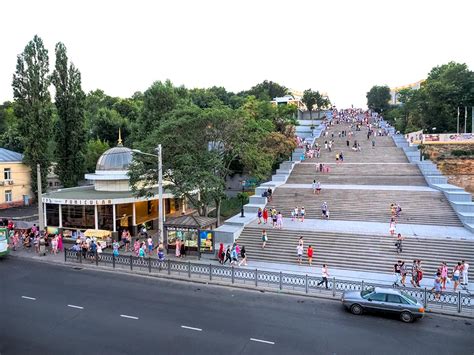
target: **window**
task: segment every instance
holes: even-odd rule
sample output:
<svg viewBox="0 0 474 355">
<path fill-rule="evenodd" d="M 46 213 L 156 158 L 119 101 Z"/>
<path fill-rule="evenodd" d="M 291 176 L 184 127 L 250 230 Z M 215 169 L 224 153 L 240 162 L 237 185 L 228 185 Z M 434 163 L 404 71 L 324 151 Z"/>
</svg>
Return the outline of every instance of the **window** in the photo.
<svg viewBox="0 0 474 355">
<path fill-rule="evenodd" d="M 5 202 L 12 202 L 12 191 L 10 190 L 6 190 L 5 193 Z"/>
<path fill-rule="evenodd" d="M 4 168 L 4 180 L 11 180 L 11 169 L 9 168 Z"/>
<path fill-rule="evenodd" d="M 387 302 L 391 303 L 395 303 L 398 304 L 403 303 L 400 297 L 400 296 L 393 294 L 387 294 Z"/>
<path fill-rule="evenodd" d="M 386 294 L 382 293 L 374 293 L 370 295 L 369 299 L 373 301 L 384 302 L 385 302 L 385 300 Z"/>
</svg>

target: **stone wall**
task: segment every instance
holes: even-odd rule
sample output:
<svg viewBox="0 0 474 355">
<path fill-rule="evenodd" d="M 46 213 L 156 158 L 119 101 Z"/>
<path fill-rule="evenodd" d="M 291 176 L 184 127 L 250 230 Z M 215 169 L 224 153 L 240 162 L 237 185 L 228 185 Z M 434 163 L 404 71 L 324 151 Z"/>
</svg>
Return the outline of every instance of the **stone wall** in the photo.
<svg viewBox="0 0 474 355">
<path fill-rule="evenodd" d="M 467 191 L 474 194 L 474 157 L 471 156 L 467 157 L 455 157 L 450 153 L 454 150 L 470 150 L 474 149 L 474 145 L 470 144 L 433 144 L 431 145 L 424 145 L 423 153 L 428 155 L 431 160 L 436 163 L 441 172 L 448 178 L 448 182 L 452 184 L 463 188 Z"/>
</svg>

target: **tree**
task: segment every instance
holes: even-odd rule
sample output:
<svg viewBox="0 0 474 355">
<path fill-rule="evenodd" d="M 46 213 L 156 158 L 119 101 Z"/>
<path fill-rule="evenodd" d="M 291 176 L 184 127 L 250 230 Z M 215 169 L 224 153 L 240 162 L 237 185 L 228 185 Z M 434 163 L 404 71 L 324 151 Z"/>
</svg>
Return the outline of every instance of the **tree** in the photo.
<svg viewBox="0 0 474 355">
<path fill-rule="evenodd" d="M 367 104 L 368 108 L 373 110 L 379 113 L 386 112 L 389 108 L 389 102 L 391 97 L 390 94 L 390 88 L 387 86 L 373 86 L 367 94 L 366 96 L 367 100 Z"/>
<path fill-rule="evenodd" d="M 304 91 L 303 95 L 302 100 L 308 110 L 310 114 L 310 119 L 312 120 L 312 111 L 316 102 L 316 92 L 315 92 L 310 89 L 308 89 Z M 311 129 L 314 129 L 314 125 L 313 122 L 312 122 L 311 127 Z"/>
<path fill-rule="evenodd" d="M 113 147 L 117 141 L 119 129 L 121 130 L 122 136 L 125 140 L 127 140 L 131 132 L 130 124 L 128 120 L 120 115 L 118 112 L 113 109 L 104 108 L 100 108 L 97 113 L 92 122 L 91 133 L 92 138 L 97 138 L 107 143 Z"/>
<path fill-rule="evenodd" d="M 81 75 L 78 69 L 72 63 L 68 66 L 68 60 L 66 47 L 60 41 L 55 48 L 56 58 L 55 69 L 52 75 L 52 81 L 56 89 L 55 104 L 58 115 L 58 119 L 55 129 L 56 148 L 55 157 L 57 161 L 56 171 L 65 187 L 72 187 L 77 186 L 78 182 L 82 179 L 84 170 L 84 147 L 85 143 L 84 114 L 84 107 L 85 95 L 81 87 Z"/>
<path fill-rule="evenodd" d="M 49 71 L 49 61 L 48 52 L 45 48 L 41 38 L 35 35 L 32 41 L 29 42 L 22 53 L 18 55 L 17 60 L 16 70 L 14 74 L 12 83 L 15 102 L 15 114 L 19 119 L 19 130 L 23 137 L 24 153 L 24 162 L 31 168 L 31 183 L 33 192 L 37 194 L 37 164 L 41 165 L 42 184 L 45 189 L 47 185 L 46 178 L 50 164 L 50 157 L 47 147 L 51 135 L 52 121 L 52 107 L 50 95 L 48 89 L 50 82 L 48 75 Z"/>
<path fill-rule="evenodd" d="M 317 109 L 318 114 L 318 118 L 321 118 L 320 115 L 321 110 L 329 108 L 331 104 L 329 99 L 326 97 L 320 94 L 318 90 L 315 94 L 315 105 Z"/>
<path fill-rule="evenodd" d="M 85 161 L 84 163 L 85 171 L 92 174 L 95 170 L 97 162 L 99 158 L 104 152 L 110 148 L 109 144 L 99 139 L 92 139 L 87 142 L 85 152 Z"/>
<path fill-rule="evenodd" d="M 20 132 L 19 131 L 19 121 L 14 112 L 14 103 L 6 102 L 2 105 L 0 105 L 0 129 L 2 133 L 0 135 L 0 146 L 13 151 L 22 153 L 24 149 L 23 146 L 23 140 Z"/>
<path fill-rule="evenodd" d="M 250 90 L 240 93 L 241 96 L 255 96 L 258 100 L 269 101 L 273 100 L 273 98 L 278 97 L 282 97 L 289 94 L 289 90 L 285 87 L 277 83 L 270 81 L 266 80 L 254 86 Z"/>
</svg>

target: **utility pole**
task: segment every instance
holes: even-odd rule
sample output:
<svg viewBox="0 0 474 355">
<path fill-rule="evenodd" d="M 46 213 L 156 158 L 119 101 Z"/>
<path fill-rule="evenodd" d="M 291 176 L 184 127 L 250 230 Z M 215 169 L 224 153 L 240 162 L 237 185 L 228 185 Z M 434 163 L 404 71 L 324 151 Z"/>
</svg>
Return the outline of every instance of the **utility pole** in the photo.
<svg viewBox="0 0 474 355">
<path fill-rule="evenodd" d="M 467 106 L 465 106 L 465 115 L 464 130 L 465 135 L 467 132 L 467 115 L 468 111 L 467 110 Z"/>
<path fill-rule="evenodd" d="M 37 165 L 37 193 L 38 199 L 37 197 L 38 207 L 39 227 L 40 232 L 41 234 L 44 230 L 44 216 L 43 212 L 42 193 L 42 187 L 41 170 L 39 162 Z"/>
<path fill-rule="evenodd" d="M 162 176 L 162 146 L 163 145 L 159 144 L 156 150 L 157 150 L 158 160 L 158 185 L 159 205 L 158 209 L 159 215 L 158 214 L 159 224 L 159 236 L 160 240 L 159 241 L 161 245 L 164 241 L 163 218 L 164 214 L 163 213 L 163 199 Z"/>
<path fill-rule="evenodd" d="M 458 105 L 457 112 L 457 132 L 455 133 L 459 134 L 459 129 L 460 131 L 459 126 L 460 110 L 459 106 Z"/>
</svg>

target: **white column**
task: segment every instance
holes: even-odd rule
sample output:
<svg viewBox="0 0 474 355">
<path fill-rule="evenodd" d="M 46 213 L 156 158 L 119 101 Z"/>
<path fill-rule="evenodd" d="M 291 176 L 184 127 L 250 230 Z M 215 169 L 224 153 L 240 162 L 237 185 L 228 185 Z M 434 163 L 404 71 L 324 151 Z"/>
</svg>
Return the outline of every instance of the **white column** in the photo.
<svg viewBox="0 0 474 355">
<path fill-rule="evenodd" d="M 116 232 L 116 205 L 114 204 L 112 205 L 113 209 L 113 232 Z"/>
<path fill-rule="evenodd" d="M 43 214 L 44 226 L 47 227 L 47 223 L 46 210 L 46 203 L 43 204 L 42 202 L 43 210 Z"/>
<path fill-rule="evenodd" d="M 94 215 L 95 225 L 95 229 L 99 229 L 98 226 L 98 210 L 97 205 L 94 205 Z"/>
<path fill-rule="evenodd" d="M 133 226 L 136 226 L 136 206 L 134 202 L 132 205 L 133 206 L 132 211 L 133 211 L 132 214 L 132 222 Z"/>
<path fill-rule="evenodd" d="M 59 228 L 62 228 L 63 227 L 62 222 L 63 222 L 62 219 L 62 206 L 63 205 L 59 204 Z"/>
</svg>

